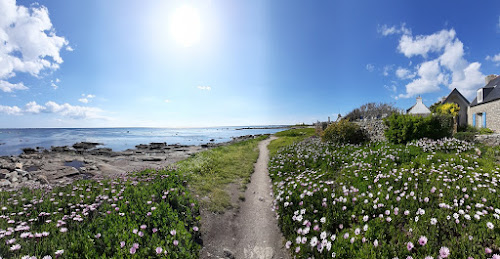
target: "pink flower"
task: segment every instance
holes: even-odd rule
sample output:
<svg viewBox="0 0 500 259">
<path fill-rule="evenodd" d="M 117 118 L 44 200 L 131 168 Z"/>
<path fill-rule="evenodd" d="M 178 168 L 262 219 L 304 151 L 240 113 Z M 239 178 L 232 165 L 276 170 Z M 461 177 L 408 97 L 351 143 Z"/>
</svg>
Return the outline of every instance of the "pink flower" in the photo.
<svg viewBox="0 0 500 259">
<path fill-rule="evenodd" d="M 199 229 L 197 226 L 194 226 L 193 229 L 196 233 Z"/>
<path fill-rule="evenodd" d="M 137 249 L 139 248 L 139 244 L 137 243 L 133 243 L 133 247 Z"/>
<path fill-rule="evenodd" d="M 136 252 L 136 248 L 135 247 L 131 247 L 129 251 L 131 255 L 132 254 L 135 254 Z"/>
<path fill-rule="evenodd" d="M 492 249 L 491 249 L 487 247 L 485 249 L 485 253 L 488 254 L 492 253 Z"/>
<path fill-rule="evenodd" d="M 123 241 L 120 242 L 120 246 L 122 249 L 125 245 L 125 242 Z"/>
<path fill-rule="evenodd" d="M 445 247 L 441 247 L 439 251 L 439 256 L 440 254 L 441 258 L 445 258 L 449 256 L 450 255 L 450 251 L 449 248 Z"/>
<path fill-rule="evenodd" d="M 140 237 L 143 237 L 144 235 L 142 231 L 139 231 L 138 234 Z"/>
<path fill-rule="evenodd" d="M 412 242 L 408 242 L 407 244 L 407 248 L 409 252 L 410 251 L 414 248 L 414 244 Z"/>
<path fill-rule="evenodd" d="M 179 242 L 176 240 L 173 241 L 174 246 L 177 246 Z"/>
<path fill-rule="evenodd" d="M 425 236 L 421 236 L 418 241 L 418 243 L 422 246 L 426 245 L 426 244 L 428 240 Z"/>
<path fill-rule="evenodd" d="M 55 253 L 55 255 L 59 255 L 58 256 L 63 254 L 64 252 L 64 250 L 60 249 L 62 250 L 57 250 Z"/>
<path fill-rule="evenodd" d="M 176 235 L 176 230 L 171 230 L 170 233 L 172 236 Z"/>
<path fill-rule="evenodd" d="M 154 233 L 155 233 L 159 230 L 157 228 L 153 228 L 152 231 Z"/>
<path fill-rule="evenodd" d="M 492 258 L 493 259 L 500 259 L 500 255 L 496 254 L 494 254 Z"/>
<path fill-rule="evenodd" d="M 133 234 L 137 234 L 138 233 L 138 229 L 133 229 L 132 233 L 133 231 Z"/>
<path fill-rule="evenodd" d="M 156 253 L 159 254 L 164 250 L 160 247 L 157 247 L 156 249 Z"/>
<path fill-rule="evenodd" d="M 143 224 L 143 225 L 140 226 L 140 229 L 146 229 L 147 227 L 147 226 Z"/>
<path fill-rule="evenodd" d="M 21 245 L 20 244 L 17 244 L 13 245 L 10 249 L 11 251 L 15 251 L 20 249 L 21 247 Z"/>
</svg>

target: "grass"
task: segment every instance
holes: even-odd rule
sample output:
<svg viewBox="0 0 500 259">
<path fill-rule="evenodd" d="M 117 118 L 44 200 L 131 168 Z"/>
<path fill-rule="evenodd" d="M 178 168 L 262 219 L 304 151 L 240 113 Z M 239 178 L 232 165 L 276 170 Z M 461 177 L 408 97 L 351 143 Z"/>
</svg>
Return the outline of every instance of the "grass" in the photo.
<svg viewBox="0 0 500 259">
<path fill-rule="evenodd" d="M 500 254 L 500 167 L 495 161 L 500 149 L 481 146 L 483 156 L 479 158 L 472 144 L 453 139 L 435 140 L 420 140 L 405 145 L 399 144 L 395 145 L 382 142 L 363 145 L 331 145 L 312 140 L 292 145 L 281 150 L 271 159 L 269 172 L 274 184 L 275 208 L 279 216 L 280 226 L 287 240 L 286 247 L 290 249 L 290 253 L 299 258 L 498 258 Z"/>
<path fill-rule="evenodd" d="M 25 189 L 15 192 L 0 192 L 0 258 L 23 258 L 33 256 L 37 258 L 130 258 L 197 258 L 201 245 L 199 209 L 197 202 L 184 186 L 185 178 L 174 171 L 159 171 L 148 170 L 123 178 L 112 180 L 84 180 L 76 181 L 69 185 L 52 189 Z"/>
<path fill-rule="evenodd" d="M 307 138 L 311 137 L 315 135 L 315 128 L 302 128 L 298 129 L 292 129 L 280 132 L 273 134 L 279 138 L 272 141 L 271 142 L 268 147 L 271 157 L 275 155 L 278 151 L 280 149 L 302 141 Z"/>
<path fill-rule="evenodd" d="M 219 147 L 196 154 L 192 157 L 177 163 L 178 170 L 186 175 L 189 179 L 189 185 L 193 192 L 200 197 L 200 205 L 203 207 L 215 212 L 222 212 L 231 207 L 231 199 L 226 186 L 231 183 L 239 183 L 243 189 L 249 182 L 254 169 L 254 164 L 259 156 L 258 143 L 269 136 L 260 136 L 260 137 L 226 146 Z"/>
</svg>

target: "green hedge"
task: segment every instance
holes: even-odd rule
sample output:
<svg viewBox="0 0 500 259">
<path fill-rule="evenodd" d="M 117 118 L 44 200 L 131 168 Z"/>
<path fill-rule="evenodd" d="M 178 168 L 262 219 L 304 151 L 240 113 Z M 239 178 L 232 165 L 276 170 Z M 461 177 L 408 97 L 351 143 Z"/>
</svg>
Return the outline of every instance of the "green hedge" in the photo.
<svg viewBox="0 0 500 259">
<path fill-rule="evenodd" d="M 387 126 L 385 133 L 385 135 L 388 141 L 394 143 L 406 143 L 410 141 L 422 138 L 438 139 L 446 137 L 451 137 L 453 126 L 453 118 L 449 115 L 434 115 L 425 117 L 421 116 L 407 115 L 394 114 L 383 120 Z"/>
<path fill-rule="evenodd" d="M 347 120 L 341 120 L 341 121 L 330 124 L 324 131 L 321 136 L 323 141 L 332 143 L 345 144 L 359 144 L 365 142 L 369 140 L 369 138 L 365 131 L 358 125 L 354 123 Z"/>
</svg>

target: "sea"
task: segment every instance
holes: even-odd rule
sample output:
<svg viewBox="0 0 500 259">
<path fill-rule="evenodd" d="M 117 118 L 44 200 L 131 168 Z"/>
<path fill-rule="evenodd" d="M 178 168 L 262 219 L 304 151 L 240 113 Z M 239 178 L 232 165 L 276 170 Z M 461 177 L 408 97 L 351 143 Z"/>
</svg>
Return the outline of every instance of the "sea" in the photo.
<svg viewBox="0 0 500 259">
<path fill-rule="evenodd" d="M 100 147 L 112 148 L 115 151 L 121 151 L 134 148 L 139 144 L 148 144 L 152 142 L 165 142 L 169 144 L 194 145 L 199 145 L 207 143 L 220 143 L 230 141 L 235 137 L 247 135 L 266 134 L 272 134 L 286 129 L 286 126 L 243 126 L 221 127 L 197 128 L 34 128 L 12 129 L 0 129 L 0 156 L 18 155 L 22 153 L 23 148 L 39 148 L 49 149 L 53 146 L 70 146 L 79 142 L 90 142 L 101 143 Z"/>
</svg>

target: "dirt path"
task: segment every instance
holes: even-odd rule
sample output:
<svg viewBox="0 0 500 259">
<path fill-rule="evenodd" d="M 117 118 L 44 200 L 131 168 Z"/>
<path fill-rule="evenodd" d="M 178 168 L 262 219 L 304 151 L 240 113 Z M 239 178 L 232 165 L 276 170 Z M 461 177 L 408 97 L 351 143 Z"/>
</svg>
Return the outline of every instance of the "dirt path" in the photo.
<svg viewBox="0 0 500 259">
<path fill-rule="evenodd" d="M 278 222 L 272 209 L 271 185 L 267 167 L 269 160 L 269 153 L 267 146 L 274 137 L 259 143 L 260 154 L 255 166 L 255 170 L 245 192 L 245 202 L 239 202 L 239 211 L 237 208 L 227 212 L 223 215 L 207 214 L 202 216 L 206 229 L 203 237 L 205 245 L 201 253 L 201 258 L 243 258 L 256 259 L 289 258 L 288 253 L 285 249 L 282 235 L 278 227 Z"/>
</svg>

